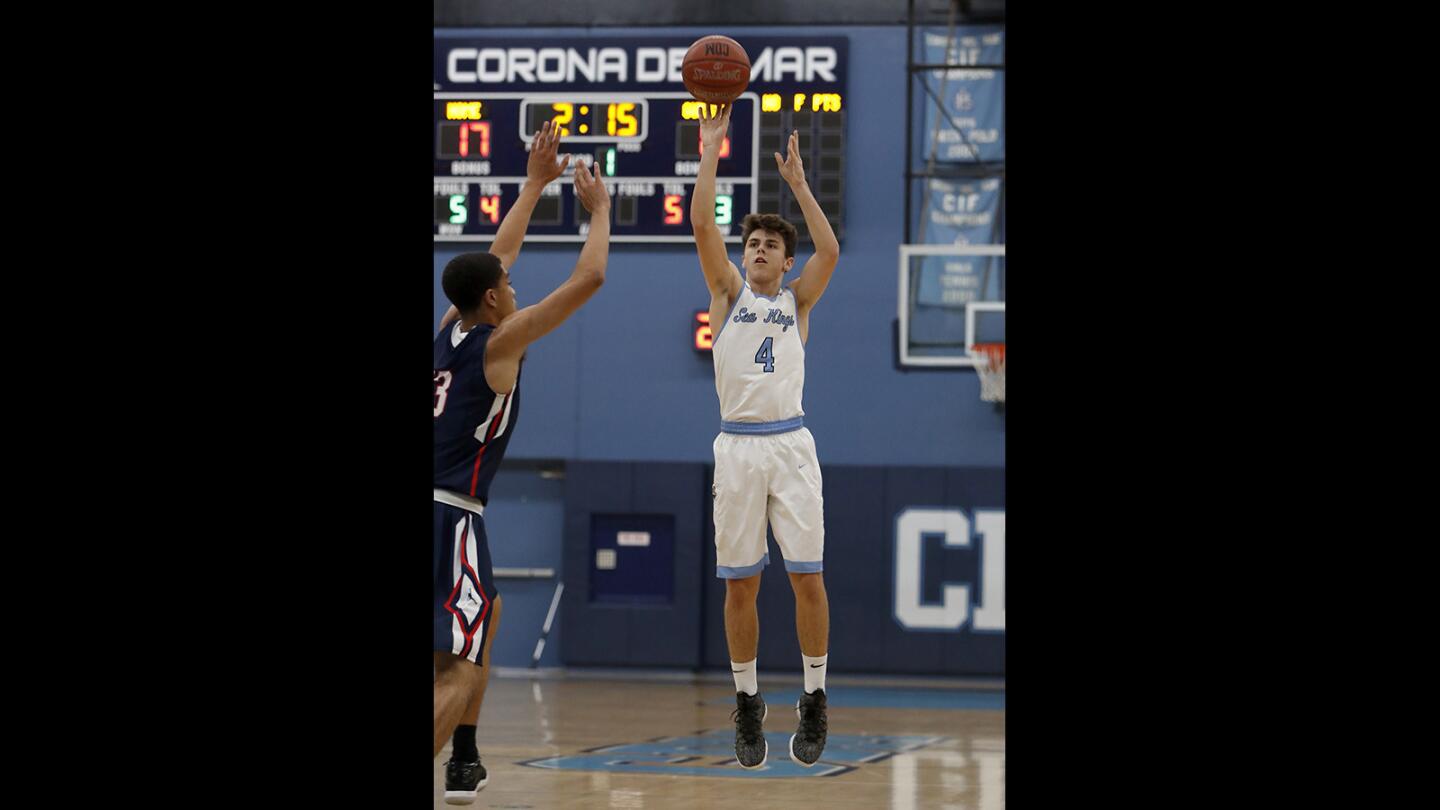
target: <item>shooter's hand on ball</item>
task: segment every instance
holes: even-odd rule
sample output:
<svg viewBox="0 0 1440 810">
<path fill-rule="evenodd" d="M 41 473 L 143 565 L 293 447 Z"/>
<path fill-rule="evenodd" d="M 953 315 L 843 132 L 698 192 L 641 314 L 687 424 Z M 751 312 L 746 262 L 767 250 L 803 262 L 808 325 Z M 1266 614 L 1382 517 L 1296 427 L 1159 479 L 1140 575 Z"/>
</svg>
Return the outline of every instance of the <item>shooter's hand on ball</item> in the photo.
<svg viewBox="0 0 1440 810">
<path fill-rule="evenodd" d="M 712 117 L 709 111 L 711 105 L 702 103 L 699 109 L 700 133 L 703 148 L 714 147 L 718 149 L 722 144 L 729 125 L 732 105 L 718 105 L 719 109 L 718 114 Z"/>
</svg>

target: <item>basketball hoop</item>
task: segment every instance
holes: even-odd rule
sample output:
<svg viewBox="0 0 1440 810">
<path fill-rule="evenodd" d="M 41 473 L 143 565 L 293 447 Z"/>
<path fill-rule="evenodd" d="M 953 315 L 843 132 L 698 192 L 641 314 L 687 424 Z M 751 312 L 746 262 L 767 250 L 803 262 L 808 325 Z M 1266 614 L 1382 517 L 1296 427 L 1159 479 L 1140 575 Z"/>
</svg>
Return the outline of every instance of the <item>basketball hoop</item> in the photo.
<svg viewBox="0 0 1440 810">
<path fill-rule="evenodd" d="M 969 347 L 968 352 L 973 361 L 981 383 L 981 401 L 994 402 L 1002 406 L 1006 399 L 1005 388 L 1005 342 L 997 343 L 977 343 Z"/>
</svg>

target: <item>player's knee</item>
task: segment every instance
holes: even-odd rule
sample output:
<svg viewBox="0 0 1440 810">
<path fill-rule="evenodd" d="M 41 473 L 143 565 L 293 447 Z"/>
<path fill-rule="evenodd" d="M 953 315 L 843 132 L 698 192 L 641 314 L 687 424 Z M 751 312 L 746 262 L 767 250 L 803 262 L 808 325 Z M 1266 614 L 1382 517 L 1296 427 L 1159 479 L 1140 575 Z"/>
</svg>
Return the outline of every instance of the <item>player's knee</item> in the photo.
<svg viewBox="0 0 1440 810">
<path fill-rule="evenodd" d="M 472 685 L 478 683 L 480 676 L 480 669 L 469 661 L 453 654 L 440 652 L 435 652 L 435 676 L 437 682 L 459 682 Z"/>
<path fill-rule="evenodd" d="M 760 584 L 760 574 L 750 577 L 726 580 L 726 596 L 727 602 L 740 603 L 752 603 L 756 600 Z"/>
<path fill-rule="evenodd" d="M 824 597 L 825 593 L 822 573 L 816 572 L 814 573 L 790 573 L 789 578 L 797 598 L 811 600 L 818 600 Z"/>
</svg>

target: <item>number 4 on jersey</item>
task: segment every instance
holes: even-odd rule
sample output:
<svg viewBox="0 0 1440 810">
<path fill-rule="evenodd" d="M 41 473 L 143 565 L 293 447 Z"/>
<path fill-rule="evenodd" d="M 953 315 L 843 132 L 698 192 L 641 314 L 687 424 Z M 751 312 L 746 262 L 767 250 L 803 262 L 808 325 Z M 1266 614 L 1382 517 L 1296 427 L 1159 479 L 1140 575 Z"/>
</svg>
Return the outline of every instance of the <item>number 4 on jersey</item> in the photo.
<svg viewBox="0 0 1440 810">
<path fill-rule="evenodd" d="M 765 338 L 755 356 L 755 362 L 764 365 L 763 372 L 774 372 L 773 336 Z"/>
</svg>

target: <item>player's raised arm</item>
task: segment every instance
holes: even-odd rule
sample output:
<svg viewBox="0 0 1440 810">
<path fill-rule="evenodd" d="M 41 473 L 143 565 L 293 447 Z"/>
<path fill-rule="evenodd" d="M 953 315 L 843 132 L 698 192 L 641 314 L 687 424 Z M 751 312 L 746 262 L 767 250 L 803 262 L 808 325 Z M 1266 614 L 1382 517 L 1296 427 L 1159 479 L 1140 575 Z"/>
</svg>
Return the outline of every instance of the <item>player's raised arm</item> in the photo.
<svg viewBox="0 0 1440 810">
<path fill-rule="evenodd" d="M 546 121 L 532 141 L 527 166 L 527 178 L 515 203 L 506 214 L 489 251 L 499 259 L 506 270 L 510 270 L 518 257 L 531 216 L 544 188 L 563 174 L 571 159 L 568 154 L 557 164 L 557 151 L 560 140 L 559 129 L 550 121 Z"/>
<path fill-rule="evenodd" d="M 533 140 L 527 163 L 527 179 L 521 189 L 517 200 L 504 217 L 490 251 L 500 260 L 502 267 L 509 272 L 518 257 L 529 222 L 542 190 L 551 182 L 562 175 L 572 158 L 567 154 L 561 162 L 556 162 L 560 138 L 558 129 L 549 121 L 545 121 Z M 458 311 L 452 304 L 440 321 L 439 331 L 443 331 L 460 316 Z"/>
<path fill-rule="evenodd" d="M 737 295 L 743 283 L 738 270 L 728 258 L 723 237 L 715 221 L 715 196 L 719 154 L 730 120 L 732 105 L 720 105 L 719 115 L 711 116 L 708 104 L 700 104 L 699 109 L 702 152 L 698 177 L 692 196 L 690 216 L 702 270 L 712 297 L 723 296 L 728 300 Z"/>
<path fill-rule="evenodd" d="M 800 205 L 815 251 L 814 255 L 807 261 L 800 275 L 790 286 L 794 293 L 799 307 L 807 310 L 817 302 L 828 285 L 839 258 L 839 245 L 827 218 L 810 189 L 804 175 L 803 161 L 800 157 L 798 131 L 794 131 L 788 141 L 788 153 L 783 162 L 779 153 L 774 154 L 778 170 L 790 187 L 792 194 Z"/>
<path fill-rule="evenodd" d="M 516 311 L 502 320 L 489 339 L 486 352 L 486 379 L 494 391 L 502 394 L 512 390 L 518 375 L 519 361 L 528 345 L 557 327 L 578 310 L 603 285 L 608 257 L 611 201 L 597 165 L 593 166 L 593 176 L 583 165 L 576 168 L 574 178 L 576 196 L 591 214 L 589 233 L 571 276 L 540 302 Z"/>
</svg>

